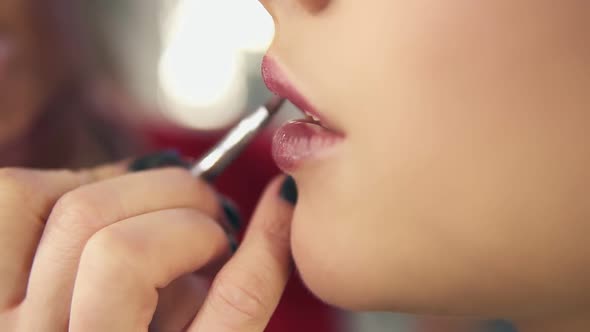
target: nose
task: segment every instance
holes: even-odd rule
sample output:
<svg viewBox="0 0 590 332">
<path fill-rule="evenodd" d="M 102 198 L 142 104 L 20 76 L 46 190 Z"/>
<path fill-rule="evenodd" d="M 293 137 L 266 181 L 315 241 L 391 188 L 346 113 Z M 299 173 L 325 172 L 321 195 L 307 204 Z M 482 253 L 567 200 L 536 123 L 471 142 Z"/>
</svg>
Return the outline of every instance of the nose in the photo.
<svg viewBox="0 0 590 332">
<path fill-rule="evenodd" d="M 317 13 L 321 11 L 327 7 L 330 2 L 330 0 L 297 0 L 302 6 L 304 8 L 311 13 Z"/>
<path fill-rule="evenodd" d="M 326 8 L 330 4 L 331 0 L 289 0 L 293 4 L 297 5 L 305 10 L 311 14 L 316 14 L 320 12 Z M 270 14 L 274 17 L 275 15 L 276 7 L 281 5 L 279 3 L 284 1 L 270 0 L 260 0 L 260 1 Z"/>
</svg>

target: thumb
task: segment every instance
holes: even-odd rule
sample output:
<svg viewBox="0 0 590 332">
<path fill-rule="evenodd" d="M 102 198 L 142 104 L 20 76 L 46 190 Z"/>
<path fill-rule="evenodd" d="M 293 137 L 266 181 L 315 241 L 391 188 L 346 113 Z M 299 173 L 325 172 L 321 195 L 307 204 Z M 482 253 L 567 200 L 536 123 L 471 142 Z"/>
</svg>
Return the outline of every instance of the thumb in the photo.
<svg viewBox="0 0 590 332">
<path fill-rule="evenodd" d="M 296 199 L 296 188 L 292 179 L 279 178 L 271 182 L 263 196 L 240 248 L 231 260 L 224 266 L 215 279 L 203 306 L 188 331 L 193 332 L 263 332 L 279 302 L 292 270 L 292 262 L 290 248 L 290 229 L 294 203 Z"/>
</svg>

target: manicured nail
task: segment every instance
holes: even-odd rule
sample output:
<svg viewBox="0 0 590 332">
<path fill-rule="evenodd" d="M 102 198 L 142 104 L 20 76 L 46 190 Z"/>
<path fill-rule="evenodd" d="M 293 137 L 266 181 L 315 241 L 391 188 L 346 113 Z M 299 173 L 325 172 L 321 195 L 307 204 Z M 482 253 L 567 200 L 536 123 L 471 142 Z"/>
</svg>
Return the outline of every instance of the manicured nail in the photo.
<svg viewBox="0 0 590 332">
<path fill-rule="evenodd" d="M 298 193 L 296 184 L 294 179 L 290 176 L 283 182 L 280 192 L 280 196 L 285 200 L 291 204 L 296 205 L 298 198 Z"/>
<path fill-rule="evenodd" d="M 242 219 L 239 211 L 235 205 L 227 198 L 221 197 L 221 205 L 225 215 L 227 222 L 230 224 L 234 231 L 239 232 L 242 226 Z"/>
<path fill-rule="evenodd" d="M 168 151 L 159 152 L 141 157 L 132 162 L 129 166 L 129 171 L 136 172 L 166 167 L 180 167 L 187 168 L 190 166 L 186 161 L 185 162 L 177 151 L 168 150 Z"/>
<path fill-rule="evenodd" d="M 236 253 L 239 247 L 239 244 L 236 238 L 236 236 L 230 233 L 226 233 L 231 251 L 233 252 L 231 253 Z"/>
</svg>

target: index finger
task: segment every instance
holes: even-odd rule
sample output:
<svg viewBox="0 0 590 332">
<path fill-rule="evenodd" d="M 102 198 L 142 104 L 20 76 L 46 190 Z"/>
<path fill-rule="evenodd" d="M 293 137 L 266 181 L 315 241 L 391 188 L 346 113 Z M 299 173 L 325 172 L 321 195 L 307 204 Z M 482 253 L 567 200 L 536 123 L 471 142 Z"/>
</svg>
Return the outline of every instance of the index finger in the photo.
<svg viewBox="0 0 590 332">
<path fill-rule="evenodd" d="M 290 250 L 290 224 L 293 212 L 292 204 L 281 198 L 279 194 L 284 178 L 274 180 L 267 189 L 257 209 L 251 222 L 250 227 L 240 248 L 234 257 L 224 266 L 215 279 L 210 292 L 203 306 L 188 331 L 193 332 L 206 332 L 210 331 L 225 332 L 260 332 L 264 330 L 274 311 L 281 297 L 292 270 L 292 262 Z"/>
<path fill-rule="evenodd" d="M 23 300 L 29 272 L 37 245 L 45 226 L 45 221 L 54 204 L 63 194 L 91 181 L 124 173 L 125 167 L 118 164 L 85 171 L 75 172 L 64 170 L 55 170 L 47 171 L 11 168 L 0 169 L 0 286 L 0 310 L 18 305 Z"/>
</svg>

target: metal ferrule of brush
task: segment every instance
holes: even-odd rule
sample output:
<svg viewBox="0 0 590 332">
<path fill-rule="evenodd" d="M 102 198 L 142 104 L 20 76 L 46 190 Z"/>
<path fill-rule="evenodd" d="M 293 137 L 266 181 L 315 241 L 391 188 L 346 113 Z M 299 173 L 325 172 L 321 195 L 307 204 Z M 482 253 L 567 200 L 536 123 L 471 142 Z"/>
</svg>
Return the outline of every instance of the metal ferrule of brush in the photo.
<svg viewBox="0 0 590 332">
<path fill-rule="evenodd" d="M 275 112 L 279 109 L 283 102 L 281 98 L 274 98 L 265 105 L 260 107 L 254 112 L 243 119 L 233 128 L 228 133 L 225 137 L 210 150 L 194 165 L 191 171 L 194 176 L 203 178 L 208 181 L 212 181 L 223 172 L 248 145 L 256 135 L 270 120 Z"/>
</svg>

